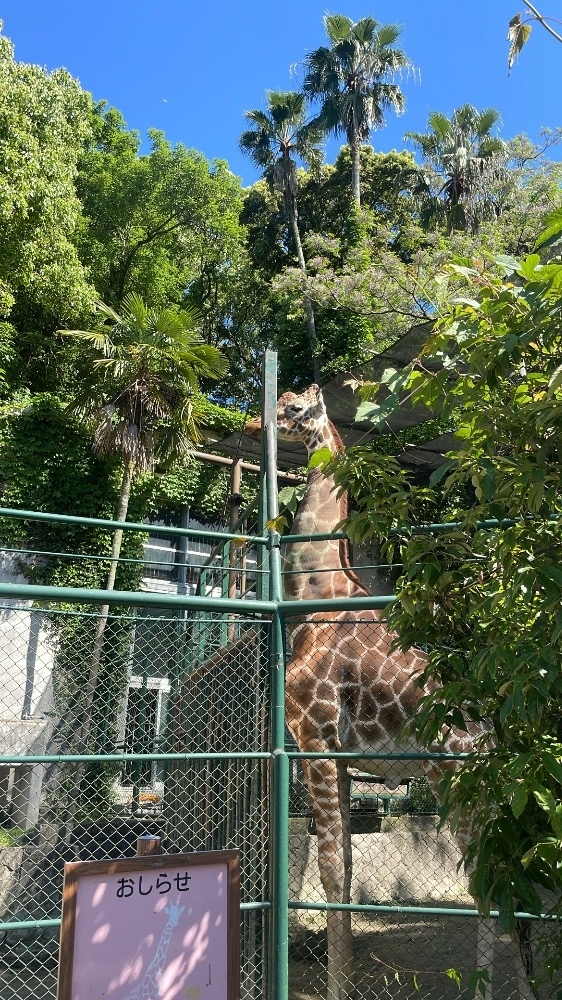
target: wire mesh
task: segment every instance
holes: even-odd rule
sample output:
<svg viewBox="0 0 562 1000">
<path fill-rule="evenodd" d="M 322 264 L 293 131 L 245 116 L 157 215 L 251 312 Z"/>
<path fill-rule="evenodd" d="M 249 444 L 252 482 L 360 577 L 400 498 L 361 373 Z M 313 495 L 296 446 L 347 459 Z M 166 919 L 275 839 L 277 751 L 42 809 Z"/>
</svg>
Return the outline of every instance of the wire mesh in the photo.
<svg viewBox="0 0 562 1000">
<path fill-rule="evenodd" d="M 442 998 L 479 993 L 491 980 L 491 996 L 506 999 L 530 988 L 523 981 L 519 945 L 493 920 L 480 926 L 462 862 L 462 846 L 446 827 L 440 830 L 438 806 L 428 779 L 456 763 L 430 754 L 427 760 L 415 759 L 419 749 L 412 740 L 399 738 L 401 728 L 415 710 L 414 661 L 390 648 L 391 641 L 380 613 L 338 613 L 299 618 L 293 629 L 293 653 L 288 665 L 287 703 L 300 751 L 323 751 L 324 758 L 307 760 L 297 754 L 295 741 L 291 742 L 290 839 L 290 997 L 301 1000 L 319 996 L 370 998 L 409 996 Z M 329 968 L 326 903 L 333 895 L 349 903 L 353 956 L 348 980 L 342 943 L 338 984 Z M 347 895 L 344 886 L 345 837 L 340 833 L 340 810 L 347 797 L 351 832 L 351 883 Z M 339 751 L 357 755 L 348 764 L 344 791 L 333 759 Z M 551 996 L 550 986 L 540 971 L 540 956 L 536 960 L 536 995 Z M 447 750 L 458 754 L 471 749 L 470 742 L 457 733 Z M 477 962 L 478 936 L 484 927 L 489 959 Z M 336 933 L 344 942 L 346 929 L 337 927 Z M 380 759 L 360 756 L 369 750 Z M 521 924 L 528 932 L 531 922 Z"/>
<path fill-rule="evenodd" d="M 5 602 L 0 609 L 0 644 L 4 679 L 0 700 L 0 923 L 10 925 L 0 932 L 0 996 L 20 1000 L 55 996 L 61 892 L 64 862 L 133 856 L 140 833 L 160 833 L 165 852 L 237 848 L 241 854 L 243 903 L 259 904 L 242 912 L 242 997 L 262 997 L 265 979 L 263 910 L 259 905 L 267 900 L 268 788 L 267 764 L 269 624 L 266 620 L 155 609 L 122 609 L 106 616 L 93 606 L 36 608 Z M 187 753 L 217 754 L 224 750 L 227 759 L 185 760 Z M 98 670 L 92 675 L 92 661 L 100 647 L 100 626 L 104 626 Z"/>
<path fill-rule="evenodd" d="M 269 678 L 271 619 L 252 612 L 252 598 L 260 593 L 265 567 L 250 546 L 236 545 L 213 555 L 200 591 L 217 599 L 215 611 L 194 613 L 167 607 L 117 608 L 106 616 L 95 605 L 43 605 L 5 600 L 0 608 L 0 652 L 4 669 L 0 701 L 0 830 L 0 997 L 4 1000 L 49 1000 L 55 996 L 62 870 L 65 861 L 131 856 L 141 832 L 160 833 L 165 852 L 236 847 L 242 855 L 242 997 L 257 1000 L 270 990 L 267 950 L 271 827 Z M 390 749 L 381 736 L 393 719 L 391 695 L 375 711 L 363 697 L 358 711 L 367 727 L 362 745 L 381 750 L 381 761 L 349 761 L 346 791 L 350 805 L 353 877 L 350 890 L 355 988 L 358 1000 L 409 994 L 439 1000 L 472 992 L 475 985 L 477 919 L 465 912 L 475 906 L 458 866 L 459 848 L 447 830 L 439 832 L 436 803 L 418 762 L 389 760 Z M 289 995 L 293 1000 L 328 996 L 325 895 L 319 874 L 317 834 L 303 763 L 288 737 L 287 748 L 291 756 L 289 882 L 290 906 Z M 362 660 L 348 621 L 325 616 L 326 627 L 313 646 L 317 675 L 335 649 L 349 671 Z M 514 948 L 507 935 L 498 932 L 494 945 L 493 996 L 504 1000 L 518 993 Z M 234 594 L 249 597 L 245 615 L 222 612 L 220 600 Z M 360 646 L 383 642 L 380 626 L 367 614 Z M 351 716 L 358 687 L 344 691 L 343 702 Z M 389 690 L 398 691 L 399 677 L 385 664 Z M 308 715 L 318 730 L 321 721 L 316 707 Z M 549 985 L 539 981 L 538 996 L 547 998 Z M 312 622 L 301 621 L 301 636 Z M 316 688 L 319 703 L 327 695 Z"/>
</svg>

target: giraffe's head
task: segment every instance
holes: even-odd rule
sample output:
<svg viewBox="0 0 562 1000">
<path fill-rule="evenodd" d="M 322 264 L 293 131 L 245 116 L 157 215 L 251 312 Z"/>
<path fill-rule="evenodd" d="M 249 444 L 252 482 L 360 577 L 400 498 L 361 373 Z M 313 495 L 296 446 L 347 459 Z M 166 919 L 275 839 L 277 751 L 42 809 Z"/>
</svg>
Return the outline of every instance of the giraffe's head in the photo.
<svg viewBox="0 0 562 1000">
<path fill-rule="evenodd" d="M 321 391 L 318 385 L 314 384 L 298 393 L 288 391 L 280 397 L 277 404 L 277 432 L 280 439 L 301 441 L 310 449 L 322 441 L 328 426 L 328 418 Z M 254 437 L 259 437 L 261 432 L 261 419 L 259 418 L 248 423 L 245 428 L 246 433 Z"/>
<path fill-rule="evenodd" d="M 178 904 L 174 904 L 170 903 L 165 909 L 165 912 L 168 916 L 168 920 L 170 924 L 174 927 L 176 927 L 179 921 L 180 916 L 184 909 L 184 907 Z"/>
</svg>

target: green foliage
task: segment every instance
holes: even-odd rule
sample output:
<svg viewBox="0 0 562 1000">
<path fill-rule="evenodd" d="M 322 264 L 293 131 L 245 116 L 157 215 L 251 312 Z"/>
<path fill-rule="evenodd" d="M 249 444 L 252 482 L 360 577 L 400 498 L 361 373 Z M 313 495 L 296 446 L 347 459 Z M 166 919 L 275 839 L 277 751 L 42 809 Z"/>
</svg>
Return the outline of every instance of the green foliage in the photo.
<svg viewBox="0 0 562 1000">
<path fill-rule="evenodd" d="M 186 505 L 194 517 L 204 523 L 215 525 L 226 520 L 228 516 L 228 499 L 230 495 L 230 471 L 202 461 L 191 460 L 187 463 L 176 463 L 166 474 L 145 477 L 138 487 L 138 494 L 146 511 L 156 511 L 164 509 L 180 512 Z M 259 477 L 255 474 L 244 473 L 240 491 L 245 503 L 250 504 L 257 494 L 259 487 Z"/>
<path fill-rule="evenodd" d="M 40 67 L 14 62 L 12 43 L 4 37 L 0 37 L 0 313 L 7 316 L 22 290 L 34 304 L 62 319 L 86 311 L 93 294 L 72 242 L 80 214 L 80 206 L 74 187 L 77 158 L 89 134 L 90 97 L 64 69 L 49 74 Z"/>
<path fill-rule="evenodd" d="M 358 498 L 359 510 L 350 517 L 350 530 L 362 538 L 396 533 L 386 550 L 394 557 L 399 544 L 404 568 L 389 620 L 400 636 L 400 646 L 428 648 L 427 666 L 421 679 L 430 686 L 411 725 L 422 744 L 431 745 L 452 727 L 465 730 L 470 719 L 488 730 L 466 762 L 444 774 L 439 785 L 444 814 L 455 829 L 469 815 L 475 832 L 469 836 L 467 856 L 473 890 L 485 909 L 497 905 L 504 926 L 514 929 L 514 912 L 520 907 L 536 914 L 542 909 L 537 887 L 553 892 L 557 907 L 562 896 L 562 737 L 560 722 L 562 635 L 562 466 L 562 381 L 560 370 L 562 315 L 562 263 L 556 258 L 541 266 L 538 253 L 519 261 L 503 257 L 489 263 L 461 261 L 448 268 L 449 295 L 420 359 L 392 378 L 395 390 L 406 392 L 414 405 L 440 406 L 442 418 L 456 424 L 458 445 L 439 473 L 444 505 L 441 520 L 457 522 L 444 532 L 420 532 L 411 527 L 423 520 L 427 491 L 419 493 L 389 464 L 359 453 L 356 462 L 340 468 L 339 479 Z M 547 961 L 553 976 L 562 966 L 559 936 L 547 941 Z M 542 242 L 553 245 L 562 228 L 554 216 Z"/>
<path fill-rule="evenodd" d="M 3 506 L 90 517 L 111 519 L 118 499 L 120 472 L 117 461 L 94 456 L 88 431 L 69 415 L 64 404 L 54 396 L 43 393 L 28 401 L 21 411 L 4 417 L 0 425 L 0 478 L 3 484 L 1 498 Z M 3 546 L 39 553 L 68 553 L 70 558 L 59 555 L 25 555 L 15 559 L 18 568 L 30 582 L 61 587 L 103 588 L 110 563 L 99 556 L 108 556 L 111 548 L 111 530 L 51 522 L 14 520 L 4 516 L 0 522 Z M 54 747 L 72 746 L 87 679 L 96 619 L 90 606 L 61 605 L 47 611 L 42 622 L 53 638 L 56 650 L 52 679 L 53 686 L 55 730 L 51 738 Z M 97 746 L 114 746 L 120 709 L 126 688 L 125 680 L 131 622 L 116 609 L 104 646 L 92 732 Z M 142 534 L 128 532 L 124 538 L 123 559 L 118 568 L 117 584 L 120 589 L 139 589 L 142 570 Z M 78 809 L 99 810 L 106 803 L 115 769 L 114 765 L 95 766 L 95 772 L 88 768 Z M 142 519 L 143 509 L 135 495 L 130 504 L 133 519 Z M 70 778 L 67 796 L 75 796 L 74 782 Z M 74 552 L 87 558 L 75 558 Z"/>
<path fill-rule="evenodd" d="M 311 100 L 320 102 L 320 110 L 313 122 L 326 133 L 337 135 L 345 134 L 352 151 L 352 189 L 355 202 L 360 203 L 360 145 L 368 141 L 372 130 L 383 126 L 385 110 L 393 109 L 400 113 L 404 110 L 404 97 L 398 85 L 386 81 L 398 70 L 411 65 L 403 50 L 395 45 L 402 29 L 396 25 L 381 25 L 370 16 L 355 22 L 343 15 L 325 14 L 323 21 L 331 47 L 322 46 L 306 55 L 303 91 Z"/>
<path fill-rule="evenodd" d="M 0 849 L 17 845 L 19 841 L 23 836 L 25 832 L 23 829 L 16 827 L 8 827 L 0 826 Z"/>
<path fill-rule="evenodd" d="M 82 384 L 69 406 L 82 419 L 95 422 L 94 447 L 99 454 L 118 454 L 138 472 L 150 467 L 155 461 L 165 465 L 189 454 L 194 442 L 201 440 L 200 424 L 202 416 L 198 409 L 200 378 L 215 380 L 227 370 L 227 362 L 218 349 L 205 344 L 193 328 L 196 318 L 190 310 L 149 309 L 140 296 L 130 293 L 125 297 L 120 315 L 101 303 L 97 303 L 97 311 L 105 320 L 92 331 L 60 331 L 66 336 L 77 338 L 86 344 L 86 363 L 82 370 Z"/>
<path fill-rule="evenodd" d="M 450 119 L 439 111 L 429 114 L 427 134 L 407 132 L 405 137 L 421 152 L 424 162 L 424 169 L 413 174 L 412 190 L 420 203 L 423 228 L 431 228 L 443 220 L 449 232 L 455 229 L 477 230 L 482 221 L 497 218 L 497 190 L 507 181 L 506 166 L 508 148 L 505 142 L 492 134 L 492 130 L 500 121 L 499 113 L 491 107 L 479 112 L 472 105 L 465 104 L 454 111 Z"/>
<path fill-rule="evenodd" d="M 101 459 L 93 454 L 88 431 L 67 414 L 65 405 L 55 396 L 44 394 L 27 401 L 20 411 L 4 417 L 0 426 L 0 478 L 3 484 L 1 496 L 3 506 L 90 517 L 111 519 L 118 497 L 119 467 L 114 459 Z M 13 547 L 59 552 L 80 552 L 93 555 L 108 554 L 111 535 L 109 530 L 62 524 L 5 519 L 2 523 L 2 540 Z M 26 566 L 25 573 L 37 582 L 68 586 L 101 587 L 108 566 L 94 562 L 53 559 Z M 124 578 L 121 585 L 128 588 L 133 582 L 129 571 L 123 568 Z M 131 539 L 126 542 L 127 556 L 139 550 Z"/>
<path fill-rule="evenodd" d="M 99 103 L 94 110 L 94 141 L 87 146 L 81 158 L 76 188 L 83 207 L 83 220 L 78 239 L 80 257 L 88 267 L 100 298 L 118 308 L 127 293 L 137 292 L 151 305 L 160 307 L 184 301 L 186 288 L 207 268 L 226 266 L 237 256 L 242 235 L 238 220 L 242 197 L 240 184 L 223 161 L 208 162 L 202 154 L 179 145 L 172 147 L 160 131 L 150 130 L 151 153 L 138 156 L 139 135 L 125 131 L 121 115 Z"/>
</svg>

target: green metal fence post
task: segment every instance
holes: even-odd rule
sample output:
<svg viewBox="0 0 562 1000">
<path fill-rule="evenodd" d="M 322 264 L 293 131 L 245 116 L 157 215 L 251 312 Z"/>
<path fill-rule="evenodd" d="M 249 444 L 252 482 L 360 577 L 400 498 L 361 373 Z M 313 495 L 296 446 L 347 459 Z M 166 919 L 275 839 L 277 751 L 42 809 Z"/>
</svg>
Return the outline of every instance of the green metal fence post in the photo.
<svg viewBox="0 0 562 1000">
<path fill-rule="evenodd" d="M 271 653 L 271 742 L 272 746 L 271 775 L 270 891 L 272 908 L 271 915 L 270 965 L 268 992 L 270 1000 L 288 1000 L 288 940 L 289 798 L 289 762 L 285 747 L 284 623 L 279 607 L 282 597 L 280 537 L 277 531 L 269 530 L 268 554 L 269 558 L 269 597 L 277 606 L 272 618 Z M 262 425 L 263 451 L 267 518 L 271 521 L 278 516 L 276 413 L 277 379 L 277 358 L 276 353 L 267 351 L 264 362 Z"/>
</svg>

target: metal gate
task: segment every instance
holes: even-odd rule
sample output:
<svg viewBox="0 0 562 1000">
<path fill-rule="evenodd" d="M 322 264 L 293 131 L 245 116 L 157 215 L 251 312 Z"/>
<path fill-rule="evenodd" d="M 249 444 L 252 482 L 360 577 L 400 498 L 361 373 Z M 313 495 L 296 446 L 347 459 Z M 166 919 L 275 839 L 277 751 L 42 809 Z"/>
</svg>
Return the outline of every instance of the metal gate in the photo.
<svg viewBox="0 0 562 1000">
<path fill-rule="evenodd" d="M 302 754 L 286 740 L 284 712 L 285 620 L 295 609 L 282 599 L 280 536 L 264 527 L 277 513 L 275 429 L 276 380 L 274 355 L 267 353 L 264 376 L 262 485 L 255 526 L 246 519 L 231 532 L 213 534 L 215 549 L 201 573 L 199 591 L 193 596 L 152 592 L 111 592 L 43 586 L 25 582 L 25 568 L 65 554 L 3 549 L 5 582 L 0 583 L 0 836 L 0 1000 L 50 1000 L 55 997 L 61 884 L 64 860 L 131 856 L 140 832 L 159 832 L 167 852 L 237 847 L 242 854 L 242 997 L 301 1000 L 325 995 L 325 900 L 318 882 L 309 798 L 300 773 Z M 455 845 L 437 833 L 433 801 L 422 781 L 408 782 L 408 761 L 421 755 L 404 754 L 404 784 L 390 791 L 370 776 L 355 772 L 350 780 L 353 844 L 358 875 L 352 891 L 358 998 L 416 996 L 451 999 L 468 990 L 468 974 L 474 967 L 476 915 L 456 866 Z M 84 550 L 68 557 L 88 559 L 87 530 L 118 527 L 114 522 L 22 511 L 0 510 L 1 519 L 41 520 L 84 530 Z M 496 945 L 495 997 L 508 998 L 517 991 L 509 941 L 501 936 Z M 158 528 L 171 538 L 200 538 L 203 533 L 186 528 Z M 102 655 L 92 688 L 92 665 L 103 619 Z M 389 597 L 363 599 L 363 607 L 384 607 Z M 145 534 L 147 525 L 124 524 L 124 531 Z M 300 615 L 320 609 L 299 607 Z"/>
</svg>

